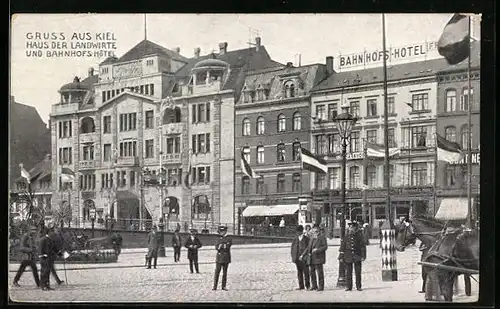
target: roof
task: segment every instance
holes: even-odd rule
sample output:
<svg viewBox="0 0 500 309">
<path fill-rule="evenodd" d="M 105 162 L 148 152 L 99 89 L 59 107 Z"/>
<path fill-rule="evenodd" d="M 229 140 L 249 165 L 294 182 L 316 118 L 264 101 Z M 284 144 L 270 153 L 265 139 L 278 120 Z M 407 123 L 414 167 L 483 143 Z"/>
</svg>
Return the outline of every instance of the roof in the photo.
<svg viewBox="0 0 500 309">
<path fill-rule="evenodd" d="M 40 162 L 39 162 L 32 168 L 28 171 L 31 177 L 31 181 L 42 179 L 46 177 L 47 176 L 51 175 L 52 171 L 52 161 L 50 155 L 46 155 L 46 157 Z M 21 177 L 19 177 L 14 181 L 18 182 L 21 181 L 25 181 L 25 178 Z"/>
<path fill-rule="evenodd" d="M 222 67 L 224 68 L 228 66 L 229 64 L 221 60 L 217 59 L 204 59 L 206 60 L 202 60 L 195 64 L 193 68 L 212 67 Z"/>
<path fill-rule="evenodd" d="M 119 59 L 115 56 L 110 56 L 108 57 L 102 62 L 99 64 L 102 65 L 111 64 L 117 62 L 118 60 Z"/>
<path fill-rule="evenodd" d="M 135 60 L 140 59 L 146 56 L 155 55 L 165 56 L 179 61 L 186 62 L 187 58 L 175 52 L 161 46 L 148 40 L 143 40 L 135 46 L 118 59 L 116 62 L 123 62 Z"/>
</svg>

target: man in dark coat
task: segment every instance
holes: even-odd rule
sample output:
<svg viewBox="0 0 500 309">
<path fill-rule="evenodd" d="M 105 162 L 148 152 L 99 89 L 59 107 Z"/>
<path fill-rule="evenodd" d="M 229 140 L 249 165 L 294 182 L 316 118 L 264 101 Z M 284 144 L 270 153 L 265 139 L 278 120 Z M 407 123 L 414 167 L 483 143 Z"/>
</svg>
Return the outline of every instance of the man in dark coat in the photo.
<svg viewBox="0 0 500 309">
<path fill-rule="evenodd" d="M 20 266 L 17 272 L 13 281 L 13 285 L 18 287 L 20 286 L 18 282 L 25 270 L 27 266 L 30 266 L 37 287 L 40 287 L 40 281 L 37 268 L 36 261 L 36 247 L 34 237 L 36 233 L 36 227 L 32 226 L 28 232 L 22 235 L 20 243 L 20 250 L 22 254 Z"/>
<path fill-rule="evenodd" d="M 120 255 L 123 241 L 123 239 L 120 233 L 116 232 L 112 234 L 111 239 L 112 245 L 116 256 L 118 256 Z"/>
<path fill-rule="evenodd" d="M 328 247 L 327 240 L 324 234 L 324 227 L 317 224 L 315 224 L 311 231 L 312 238 L 309 242 L 309 245 L 307 251 L 311 254 L 310 267 L 312 286 L 311 290 L 324 291 L 324 274 L 323 265 L 326 261 L 326 251 Z"/>
<path fill-rule="evenodd" d="M 227 227 L 223 226 L 219 226 L 218 231 L 221 237 L 217 242 L 215 246 L 217 251 L 216 260 L 216 265 L 214 279 L 213 290 L 217 290 L 218 281 L 221 269 L 222 269 L 223 273 L 222 278 L 222 290 L 227 291 L 226 287 L 228 266 L 231 261 L 231 257 L 230 250 L 232 244 L 232 240 L 227 236 Z"/>
<path fill-rule="evenodd" d="M 43 228 L 45 229 L 41 235 L 45 235 L 40 238 L 40 253 L 39 258 L 40 256 L 41 272 L 41 286 L 43 291 L 54 290 L 50 286 L 50 278 L 51 266 L 53 254 L 53 246 L 52 241 L 48 235 L 49 231 L 48 228 Z"/>
<path fill-rule="evenodd" d="M 346 274 L 346 291 L 352 291 L 352 279 L 353 265 L 354 267 L 356 282 L 356 287 L 358 291 L 362 291 L 361 278 L 361 262 L 366 259 L 366 246 L 363 234 L 356 221 L 348 221 L 348 231 L 343 239 L 342 239 L 339 251 L 339 259 L 345 264 Z"/>
<path fill-rule="evenodd" d="M 151 269 L 151 263 L 154 258 L 154 260 L 153 265 L 156 270 L 157 263 L 159 244 L 159 239 L 160 235 L 157 231 L 157 229 L 156 225 L 153 225 L 151 230 L 149 234 L 148 235 L 148 256 L 147 254 L 148 260 L 148 264 L 147 269 Z"/>
<path fill-rule="evenodd" d="M 195 234 L 196 230 L 194 229 L 190 229 L 190 234 L 185 243 L 185 246 L 188 250 L 188 257 L 190 268 L 190 272 L 193 273 L 193 265 L 197 273 L 199 273 L 198 260 L 198 249 L 202 247 L 202 245 L 200 241 L 196 236 Z"/>
<path fill-rule="evenodd" d="M 57 226 L 51 226 L 53 227 L 49 227 L 49 234 L 48 234 L 52 244 L 52 254 L 50 260 L 49 258 L 50 264 L 50 271 L 52 275 L 56 281 L 58 285 L 60 285 L 65 282 L 59 278 L 55 269 L 55 260 L 59 257 L 57 256 L 61 256 L 63 248 L 63 239 L 61 234 L 60 231 Z"/>
<path fill-rule="evenodd" d="M 299 284 L 298 290 L 304 290 L 304 279 L 305 281 L 305 288 L 309 290 L 310 288 L 310 278 L 308 261 L 307 260 L 311 258 L 306 252 L 309 242 L 309 238 L 304 235 L 304 229 L 302 225 L 298 225 L 296 228 L 297 236 L 293 239 L 291 247 L 291 252 L 292 262 L 296 264 L 297 272 L 297 276 Z"/>
<path fill-rule="evenodd" d="M 180 256 L 182 242 L 181 244 L 181 238 L 178 233 L 179 233 L 179 229 L 176 229 L 173 236 L 172 237 L 172 246 L 174 250 L 174 262 L 179 262 Z"/>
</svg>

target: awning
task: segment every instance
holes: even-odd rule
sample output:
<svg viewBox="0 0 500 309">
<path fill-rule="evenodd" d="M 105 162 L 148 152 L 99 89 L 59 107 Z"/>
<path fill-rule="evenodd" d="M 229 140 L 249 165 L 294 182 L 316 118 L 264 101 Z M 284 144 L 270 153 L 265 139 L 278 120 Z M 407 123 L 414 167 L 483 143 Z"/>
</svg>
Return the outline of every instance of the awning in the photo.
<svg viewBox="0 0 500 309">
<path fill-rule="evenodd" d="M 444 198 L 441 202 L 438 210 L 435 216 L 436 219 L 445 220 L 463 220 L 467 219 L 468 215 L 468 198 Z M 472 204 L 475 202 L 472 198 Z"/>
<path fill-rule="evenodd" d="M 299 204 L 291 204 L 289 205 L 283 205 L 261 206 L 250 206 L 246 207 L 242 214 L 244 217 L 265 216 L 272 216 L 291 215 L 295 214 L 299 209 Z"/>
</svg>

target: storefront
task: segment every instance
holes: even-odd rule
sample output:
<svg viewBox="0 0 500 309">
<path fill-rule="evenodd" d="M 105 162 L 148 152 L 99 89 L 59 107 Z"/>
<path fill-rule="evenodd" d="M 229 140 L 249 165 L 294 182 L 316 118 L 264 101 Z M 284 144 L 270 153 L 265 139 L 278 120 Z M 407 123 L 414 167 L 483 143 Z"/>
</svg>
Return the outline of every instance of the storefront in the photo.
<svg viewBox="0 0 500 309">
<path fill-rule="evenodd" d="M 282 200 L 277 203 L 270 203 L 270 201 L 267 203 L 262 202 L 251 205 L 247 205 L 241 212 L 242 234 L 246 235 L 265 236 L 284 236 L 293 235 L 296 227 L 299 223 L 300 207 L 298 199 Z M 283 219 L 284 223 L 284 227 L 279 225 Z"/>
</svg>

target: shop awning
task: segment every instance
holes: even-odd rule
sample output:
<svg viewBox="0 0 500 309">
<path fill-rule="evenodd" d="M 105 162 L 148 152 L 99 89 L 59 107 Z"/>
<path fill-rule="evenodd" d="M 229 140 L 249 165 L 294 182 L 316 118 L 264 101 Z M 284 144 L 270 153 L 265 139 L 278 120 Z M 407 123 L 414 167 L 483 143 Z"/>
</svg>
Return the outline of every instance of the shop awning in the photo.
<svg viewBox="0 0 500 309">
<path fill-rule="evenodd" d="M 289 205 L 283 205 L 261 206 L 249 206 L 244 210 L 242 214 L 244 217 L 267 216 L 273 216 L 292 215 L 296 213 L 299 209 L 299 204 L 291 204 Z"/>
<path fill-rule="evenodd" d="M 435 216 L 436 219 L 445 220 L 465 220 L 468 215 L 468 198 L 444 198 L 441 202 L 438 210 Z M 472 198 L 472 204 L 474 202 Z"/>
</svg>

